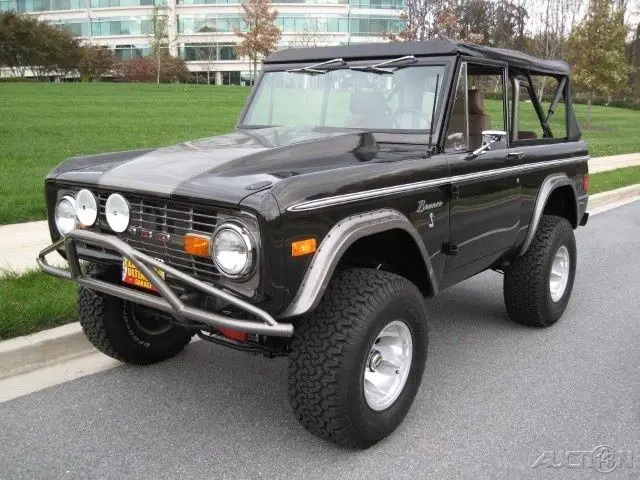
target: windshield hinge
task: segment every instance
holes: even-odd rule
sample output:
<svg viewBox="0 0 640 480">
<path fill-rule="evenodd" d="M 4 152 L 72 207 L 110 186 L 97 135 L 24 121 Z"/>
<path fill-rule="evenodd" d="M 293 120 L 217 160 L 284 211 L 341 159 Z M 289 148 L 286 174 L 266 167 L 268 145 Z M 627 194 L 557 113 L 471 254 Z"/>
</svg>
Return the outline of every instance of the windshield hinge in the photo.
<svg viewBox="0 0 640 480">
<path fill-rule="evenodd" d="M 344 66 L 347 63 L 341 58 L 336 58 L 334 59 L 304 67 L 286 70 L 287 73 L 304 73 L 314 75 L 319 74 L 323 74 L 327 73 L 327 69 L 320 69 L 320 67 L 326 67 L 336 65 Z"/>
<path fill-rule="evenodd" d="M 412 64 L 417 62 L 416 58 L 412 55 L 401 57 L 394 59 L 389 60 L 375 64 L 371 65 L 363 66 L 353 66 L 349 68 L 353 70 L 358 70 L 375 73 L 392 74 L 398 68 L 397 64 L 405 62 L 409 62 Z"/>
</svg>

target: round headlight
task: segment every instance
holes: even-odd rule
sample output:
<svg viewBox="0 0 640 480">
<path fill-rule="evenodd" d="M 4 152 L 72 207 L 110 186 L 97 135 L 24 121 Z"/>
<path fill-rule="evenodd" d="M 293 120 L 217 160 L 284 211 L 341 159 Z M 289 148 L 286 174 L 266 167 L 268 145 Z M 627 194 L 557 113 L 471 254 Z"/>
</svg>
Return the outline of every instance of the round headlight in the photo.
<svg viewBox="0 0 640 480">
<path fill-rule="evenodd" d="M 220 271 L 227 276 L 234 278 L 246 276 L 250 272 L 254 265 L 254 247 L 251 236 L 246 229 L 241 226 L 234 223 L 224 223 L 217 228 L 213 238 L 212 254 L 215 264 Z"/>
<path fill-rule="evenodd" d="M 106 201 L 105 212 L 106 219 L 109 226 L 114 232 L 121 233 L 127 229 L 130 219 L 130 211 L 129 204 L 125 198 L 121 195 L 116 193 L 110 195 Z"/>
<path fill-rule="evenodd" d="M 65 235 L 75 228 L 77 227 L 76 214 L 76 200 L 71 196 L 63 196 L 58 202 L 55 209 L 55 223 L 58 230 L 61 235 Z"/>
<path fill-rule="evenodd" d="M 93 225 L 97 219 L 98 209 L 97 201 L 95 196 L 91 191 L 84 189 L 79 191 L 76 197 L 76 208 L 77 218 L 80 223 L 81 224 L 86 227 Z"/>
</svg>

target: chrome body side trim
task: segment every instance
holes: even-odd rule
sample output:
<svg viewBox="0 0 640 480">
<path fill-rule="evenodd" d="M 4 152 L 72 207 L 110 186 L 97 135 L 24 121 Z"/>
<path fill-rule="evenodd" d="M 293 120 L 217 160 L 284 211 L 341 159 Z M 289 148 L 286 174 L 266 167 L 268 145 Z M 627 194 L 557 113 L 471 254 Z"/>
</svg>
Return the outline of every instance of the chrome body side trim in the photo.
<svg viewBox="0 0 640 480">
<path fill-rule="evenodd" d="M 376 197 L 381 197 L 418 190 L 466 181 L 524 172 L 532 170 L 552 167 L 588 161 L 589 156 L 583 156 L 564 159 L 532 163 L 495 169 L 450 177 L 441 178 L 382 188 L 328 197 L 316 200 L 311 200 L 290 206 L 286 209 L 292 212 L 307 211 L 332 206 L 345 204 Z"/>
<path fill-rule="evenodd" d="M 564 173 L 559 173 L 548 176 L 543 182 L 539 190 L 529 227 L 523 246 L 519 254 L 521 256 L 525 254 L 532 242 L 536 232 L 543 213 L 544 208 L 549 197 L 556 188 L 567 185 L 571 186 L 574 196 L 577 200 L 577 196 L 575 190 L 575 186 L 569 177 Z M 576 200 L 576 217 L 579 223 L 580 219 L 577 201 Z"/>
<path fill-rule="evenodd" d="M 317 306 L 331 279 L 337 265 L 345 251 L 357 240 L 366 236 L 394 229 L 400 229 L 410 234 L 420 251 L 432 290 L 435 295 L 438 289 L 434 271 L 428 253 L 418 232 L 408 218 L 397 210 L 389 209 L 382 209 L 348 217 L 337 223 L 323 239 L 310 264 L 295 296 L 284 312 L 280 313 L 279 318 L 288 318 L 305 314 Z"/>
<path fill-rule="evenodd" d="M 37 261 L 39 268 L 46 273 L 59 278 L 75 281 L 78 285 L 169 313 L 179 322 L 185 323 L 189 320 L 214 327 L 224 327 L 244 332 L 281 337 L 292 337 L 294 325 L 278 322 L 267 312 L 227 292 L 200 281 L 175 268 L 170 266 L 135 249 L 115 236 L 76 229 L 40 252 Z M 157 290 L 160 296 L 139 291 L 85 275 L 81 270 L 77 252 L 76 241 L 115 251 L 132 262 Z M 258 318 L 260 320 L 238 319 L 194 307 L 184 303 L 154 269 L 161 270 L 177 281 L 203 293 L 221 299 Z M 60 248 L 64 248 L 69 265 L 69 270 L 49 265 L 45 257 Z"/>
</svg>

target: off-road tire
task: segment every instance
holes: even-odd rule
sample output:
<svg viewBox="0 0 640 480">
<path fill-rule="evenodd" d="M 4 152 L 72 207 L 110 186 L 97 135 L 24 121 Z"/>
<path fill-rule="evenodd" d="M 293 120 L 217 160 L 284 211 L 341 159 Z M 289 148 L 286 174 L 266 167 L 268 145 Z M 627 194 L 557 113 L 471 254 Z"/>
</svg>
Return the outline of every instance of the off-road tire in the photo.
<svg viewBox="0 0 640 480">
<path fill-rule="evenodd" d="M 142 330 L 132 319 L 132 306 L 130 302 L 83 287 L 79 287 L 77 295 L 77 310 L 80 323 L 85 334 L 90 341 L 98 350 L 111 357 L 126 363 L 144 365 L 156 363 L 172 357 L 181 352 L 190 341 L 193 334 L 190 330 L 174 324 L 167 331 L 152 335 Z"/>
<path fill-rule="evenodd" d="M 504 271 L 504 281 L 503 286 L 506 309 L 511 319 L 519 323 L 537 327 L 547 327 L 556 323 L 562 316 L 570 298 L 574 282 L 576 267 L 576 245 L 573 230 L 569 222 L 565 218 L 549 215 L 543 215 L 529 249 Z M 552 300 L 549 284 L 552 263 L 555 255 L 563 244 L 568 249 L 570 261 L 569 278 L 563 295 L 556 303 Z"/>
<path fill-rule="evenodd" d="M 297 325 L 290 355 L 288 387 L 290 403 L 296 418 L 310 432 L 322 438 L 350 448 L 367 448 L 393 432 L 406 415 L 418 390 L 424 371 L 428 342 L 426 320 L 427 314 L 424 298 L 416 286 L 405 278 L 388 272 L 360 268 L 337 271 L 315 312 Z M 409 328 L 413 342 L 412 359 L 407 380 L 397 399 L 386 409 L 378 411 L 369 408 L 364 396 L 363 375 L 369 352 L 379 332 L 392 321 L 401 319 Z"/>
</svg>

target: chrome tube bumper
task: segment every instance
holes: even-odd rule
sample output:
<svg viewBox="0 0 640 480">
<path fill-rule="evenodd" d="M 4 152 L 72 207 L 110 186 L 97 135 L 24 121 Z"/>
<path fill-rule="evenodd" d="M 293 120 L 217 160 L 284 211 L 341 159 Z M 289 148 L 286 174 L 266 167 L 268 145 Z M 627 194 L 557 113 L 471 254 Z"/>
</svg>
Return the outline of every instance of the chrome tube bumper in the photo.
<svg viewBox="0 0 640 480">
<path fill-rule="evenodd" d="M 221 327 L 249 333 L 280 337 L 291 337 L 293 333 L 293 325 L 289 323 L 279 323 L 267 312 L 222 290 L 200 281 L 133 248 L 123 241 L 113 236 L 82 230 L 73 230 L 60 240 L 41 251 L 38 256 L 37 263 L 40 269 L 46 273 L 56 277 L 73 281 L 82 286 L 169 313 L 182 322 L 189 320 L 215 327 Z M 131 261 L 158 291 L 159 296 L 124 287 L 85 275 L 81 271 L 75 241 L 115 251 Z M 185 304 L 158 274 L 155 269 L 161 270 L 178 282 L 206 294 L 220 299 L 260 319 L 263 322 L 233 318 L 196 308 Z M 63 247 L 69 264 L 69 270 L 50 265 L 44 257 Z"/>
</svg>

